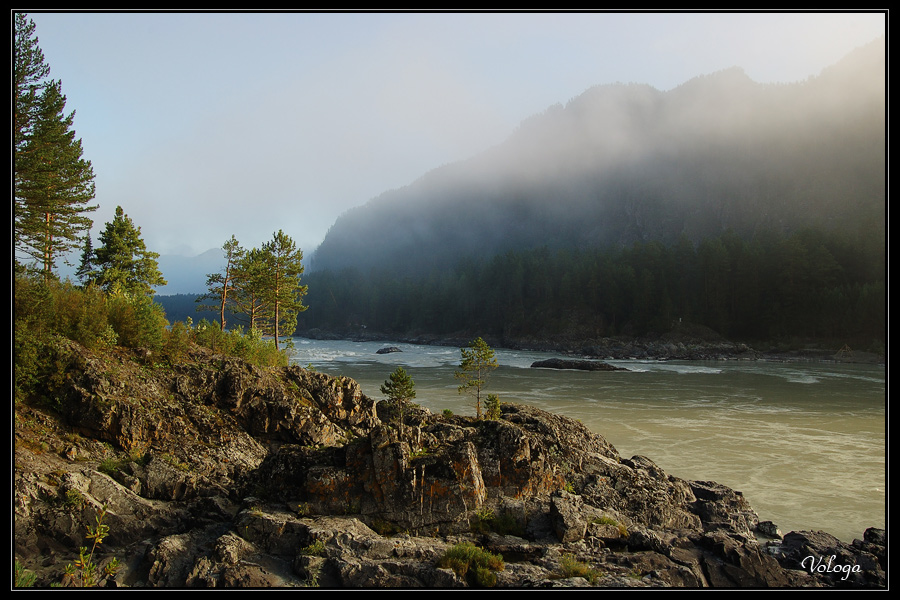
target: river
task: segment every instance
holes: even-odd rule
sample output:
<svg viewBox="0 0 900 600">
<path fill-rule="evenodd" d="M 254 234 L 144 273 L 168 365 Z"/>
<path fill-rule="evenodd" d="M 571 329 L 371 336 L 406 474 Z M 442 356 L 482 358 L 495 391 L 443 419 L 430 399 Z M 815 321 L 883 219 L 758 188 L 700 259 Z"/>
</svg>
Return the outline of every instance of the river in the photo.
<svg viewBox="0 0 900 600">
<path fill-rule="evenodd" d="M 529 368 L 533 361 L 560 356 L 555 353 L 494 349 L 500 366 L 490 376 L 486 389 L 506 402 L 525 403 L 579 420 L 613 444 L 622 456 L 645 455 L 670 474 L 685 479 L 717 481 L 743 493 L 762 520 L 774 521 L 784 533 L 793 530 L 823 530 L 847 542 L 860 538 L 867 527 L 886 527 L 886 374 L 884 366 L 811 362 L 731 361 L 607 361 L 628 371 L 594 372 Z M 454 373 L 460 361 L 459 348 L 386 342 L 323 341 L 293 338 L 293 362 L 332 375 L 346 375 L 359 382 L 365 394 L 380 400 L 380 386 L 397 366 L 402 366 L 416 382 L 417 403 L 437 413 L 449 408 L 456 414 L 475 414 L 470 396 L 458 394 Z M 376 354 L 384 346 L 396 346 L 401 352 Z"/>
</svg>

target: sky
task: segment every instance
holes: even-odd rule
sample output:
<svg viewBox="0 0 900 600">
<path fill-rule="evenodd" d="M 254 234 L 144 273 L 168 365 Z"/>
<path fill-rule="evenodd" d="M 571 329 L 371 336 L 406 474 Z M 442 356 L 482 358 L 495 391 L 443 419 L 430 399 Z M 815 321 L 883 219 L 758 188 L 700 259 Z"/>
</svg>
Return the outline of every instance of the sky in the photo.
<svg viewBox="0 0 900 600">
<path fill-rule="evenodd" d="M 119 205 L 140 229 L 149 250 L 165 255 L 192 256 L 223 245 L 233 234 L 245 248 L 260 246 L 282 229 L 309 257 L 339 215 L 391 189 L 406 186 L 434 168 L 468 158 L 504 141 L 522 121 L 558 103 L 564 104 L 597 84 L 642 83 L 666 91 L 698 76 L 737 66 L 757 83 L 805 81 L 860 46 L 886 34 L 885 12 L 652 13 L 644 12 L 343 13 L 339 12 L 29 12 L 52 78 L 61 80 L 69 111 L 75 110 L 74 129 L 95 172 L 97 212 L 92 213 L 94 242 Z"/>
</svg>

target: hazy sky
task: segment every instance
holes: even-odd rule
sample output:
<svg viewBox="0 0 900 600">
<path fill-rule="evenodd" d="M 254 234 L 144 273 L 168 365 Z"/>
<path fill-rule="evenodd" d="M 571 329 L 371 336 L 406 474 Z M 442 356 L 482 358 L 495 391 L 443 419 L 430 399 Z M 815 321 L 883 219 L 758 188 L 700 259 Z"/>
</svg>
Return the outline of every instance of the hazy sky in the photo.
<svg viewBox="0 0 900 600">
<path fill-rule="evenodd" d="M 196 254 L 222 245 L 233 233 L 246 248 L 260 245 L 282 228 L 309 256 L 339 215 L 389 189 L 405 186 L 435 167 L 467 158 L 503 141 L 523 119 L 571 99 L 597 84 L 635 81 L 666 91 L 696 76 L 740 65 L 755 82 L 792 82 L 816 75 L 857 47 L 885 34 L 884 13 L 252 13 L 32 12 L 31 17 L 53 79 L 61 79 L 68 111 L 76 110 L 75 130 L 94 169 L 97 187 L 94 240 L 119 204 L 140 228 L 150 250 L 165 254 Z"/>
</svg>

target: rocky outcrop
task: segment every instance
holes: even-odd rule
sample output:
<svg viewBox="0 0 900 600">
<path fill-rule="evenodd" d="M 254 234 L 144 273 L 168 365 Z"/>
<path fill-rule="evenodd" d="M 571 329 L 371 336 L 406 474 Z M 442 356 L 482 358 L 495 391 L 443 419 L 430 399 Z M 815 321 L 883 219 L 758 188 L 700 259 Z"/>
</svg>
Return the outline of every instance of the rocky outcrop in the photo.
<svg viewBox="0 0 900 600">
<path fill-rule="evenodd" d="M 847 544 L 822 531 L 808 531 L 792 532 L 784 536 L 783 542 L 777 548 L 779 560 L 786 567 L 805 571 L 823 587 L 852 588 L 869 588 L 886 587 L 887 554 L 886 556 L 887 540 L 886 533 L 883 529 L 869 528 L 864 533 L 863 540 L 856 540 L 851 544 Z"/>
<path fill-rule="evenodd" d="M 486 585 L 526 588 L 599 586 L 620 587 L 883 587 L 886 540 L 873 533 L 856 545 L 788 536 L 773 550 L 757 541 L 758 517 L 740 493 L 712 482 L 688 481 L 668 475 L 646 456 L 620 457 L 613 446 L 578 422 L 528 406 L 503 404 L 497 421 L 435 415 L 415 405 L 404 410 L 402 435 L 392 406 L 366 397 L 353 380 L 311 372 L 297 366 L 265 369 L 198 350 L 176 367 L 153 366 L 152 357 L 94 353 L 64 342 L 49 359 L 58 375 L 46 380 L 42 401 L 16 407 L 14 557 L 45 586 L 58 581 L 102 508 L 109 532 L 96 561 L 120 560 L 118 575 L 102 584 L 141 587 L 470 587 L 475 579 L 440 565 L 446 551 L 469 542 L 503 557 L 502 567 Z M 834 580 L 804 564 L 805 551 L 860 568 L 851 577 Z"/>
</svg>

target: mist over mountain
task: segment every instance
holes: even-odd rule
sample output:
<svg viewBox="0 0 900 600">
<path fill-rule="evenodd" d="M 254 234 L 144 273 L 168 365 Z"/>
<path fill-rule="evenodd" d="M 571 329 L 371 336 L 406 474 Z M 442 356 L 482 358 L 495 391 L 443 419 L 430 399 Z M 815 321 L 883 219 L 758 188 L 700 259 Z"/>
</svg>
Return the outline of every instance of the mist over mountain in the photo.
<svg viewBox="0 0 900 600">
<path fill-rule="evenodd" d="M 223 252 L 221 248 L 214 248 L 195 256 L 161 255 L 158 260 L 159 267 L 168 285 L 157 288 L 157 295 L 190 294 L 202 294 L 206 289 L 206 278 L 209 273 L 217 273 L 221 271 L 224 263 Z"/>
<path fill-rule="evenodd" d="M 756 84 L 739 67 L 695 78 L 665 92 L 640 84 L 600 85 L 524 121 L 507 141 L 471 159 L 437 168 L 406 187 L 387 192 L 338 218 L 310 259 L 309 271 L 387 266 L 410 273 L 422 273 L 472 255 L 487 256 L 511 249 L 621 247 L 650 240 L 670 244 L 685 238 L 695 242 L 730 231 L 747 240 L 763 233 L 785 234 L 805 228 L 862 232 L 884 238 L 886 201 L 885 39 L 881 39 L 857 50 L 816 77 L 792 84 Z"/>
</svg>

